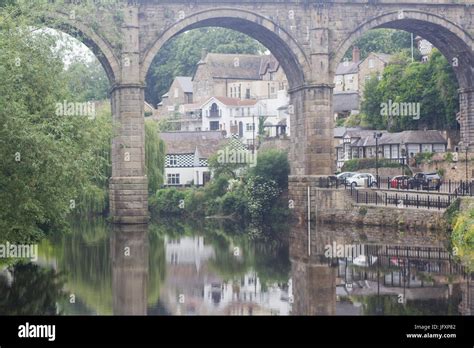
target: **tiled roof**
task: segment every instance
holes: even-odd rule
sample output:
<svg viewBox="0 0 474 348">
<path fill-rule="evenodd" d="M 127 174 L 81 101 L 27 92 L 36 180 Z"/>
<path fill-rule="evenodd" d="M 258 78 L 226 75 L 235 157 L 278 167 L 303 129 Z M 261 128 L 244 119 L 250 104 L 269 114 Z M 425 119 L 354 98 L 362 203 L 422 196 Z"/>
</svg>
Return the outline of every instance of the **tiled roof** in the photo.
<svg viewBox="0 0 474 348">
<path fill-rule="evenodd" d="M 166 154 L 193 154 L 197 149 L 201 157 L 206 159 L 219 150 L 228 140 L 224 138 L 222 132 L 218 131 L 198 131 L 194 132 L 164 132 L 159 134 L 160 138 L 165 142 L 166 148 Z"/>
<path fill-rule="evenodd" d="M 334 93 L 334 112 L 342 112 L 347 111 L 358 110 L 359 108 L 359 96 L 358 92 L 351 91 L 349 92 L 342 92 Z"/>
<path fill-rule="evenodd" d="M 193 88 L 192 77 L 188 77 L 178 76 L 176 79 L 180 85 L 184 93 L 193 93 Z"/>
<path fill-rule="evenodd" d="M 206 64 L 208 67 L 213 78 L 233 79 L 256 80 L 260 80 L 261 78 L 260 73 L 263 59 L 266 56 L 237 54 L 225 54 L 209 53 L 201 64 Z M 239 64 L 235 64 L 237 59 Z"/>
<path fill-rule="evenodd" d="M 360 63 L 361 62 L 353 62 L 349 61 L 347 62 L 343 62 L 339 64 L 336 70 L 336 75 L 342 75 L 353 74 L 357 74 L 358 72 L 358 67 Z"/>
</svg>

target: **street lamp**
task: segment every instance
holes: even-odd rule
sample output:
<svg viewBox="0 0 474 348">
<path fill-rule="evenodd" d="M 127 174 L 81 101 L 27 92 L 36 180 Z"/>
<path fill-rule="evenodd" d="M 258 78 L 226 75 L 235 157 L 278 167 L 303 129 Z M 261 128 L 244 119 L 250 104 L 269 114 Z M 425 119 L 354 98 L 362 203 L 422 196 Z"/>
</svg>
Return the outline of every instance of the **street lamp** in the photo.
<svg viewBox="0 0 474 348">
<path fill-rule="evenodd" d="M 379 182 L 379 178 L 378 161 L 378 140 L 382 137 L 383 133 L 379 132 L 374 132 L 374 137 L 376 141 L 376 177 L 377 183 Z"/>
<path fill-rule="evenodd" d="M 468 176 L 469 178 L 468 171 L 468 150 L 470 145 L 469 142 L 466 142 L 465 146 L 466 152 L 466 186 L 468 182 Z"/>
</svg>

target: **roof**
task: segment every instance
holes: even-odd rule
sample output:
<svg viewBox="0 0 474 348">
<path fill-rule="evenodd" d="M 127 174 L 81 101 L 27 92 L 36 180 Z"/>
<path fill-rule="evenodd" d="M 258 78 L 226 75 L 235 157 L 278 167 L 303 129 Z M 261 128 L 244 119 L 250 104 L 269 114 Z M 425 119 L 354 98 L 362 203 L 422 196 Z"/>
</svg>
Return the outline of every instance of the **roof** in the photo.
<svg viewBox="0 0 474 348">
<path fill-rule="evenodd" d="M 274 72 L 278 71 L 280 65 L 277 59 L 272 55 L 264 55 L 266 56 L 262 56 L 260 70 L 259 75 L 263 76 L 264 75 L 268 72 Z"/>
<path fill-rule="evenodd" d="M 358 92 L 351 91 L 351 92 L 334 93 L 334 112 L 341 112 L 354 110 L 358 110 L 359 108 L 359 96 Z"/>
<path fill-rule="evenodd" d="M 208 158 L 222 147 L 222 145 L 228 141 L 220 131 L 206 131 L 184 132 L 164 132 L 159 134 L 160 137 L 164 142 L 166 146 L 166 154 L 194 154 L 197 148 L 201 158 Z"/>
<path fill-rule="evenodd" d="M 184 93 L 193 93 L 193 88 L 192 77 L 188 77 L 178 76 L 177 78 L 176 76 L 176 80 L 179 84 Z"/>
<path fill-rule="evenodd" d="M 209 53 L 203 61 L 199 62 L 199 65 L 205 64 L 209 68 L 211 76 L 214 78 L 231 79 L 256 80 L 261 80 L 260 72 L 262 65 L 262 61 L 266 56 L 255 55 L 235 54 L 227 54 Z M 234 64 L 238 58 L 238 64 Z"/>
<path fill-rule="evenodd" d="M 241 107 L 252 106 L 256 105 L 258 101 L 254 99 L 242 99 L 226 97 L 219 96 L 215 96 L 210 98 L 204 103 L 201 105 L 204 105 L 208 103 L 213 99 L 215 99 L 227 106 Z"/>
<path fill-rule="evenodd" d="M 379 59 L 388 64 L 394 56 L 389 54 L 374 52 L 370 53 L 378 57 Z M 369 55 L 370 57 L 370 54 Z"/>
<path fill-rule="evenodd" d="M 357 74 L 358 72 L 358 67 L 360 63 L 361 62 L 356 62 L 346 61 L 348 62 L 343 62 L 339 64 L 336 70 L 336 75 L 342 75 L 353 74 Z"/>
<path fill-rule="evenodd" d="M 351 128 L 341 127 L 338 127 L 334 128 L 334 137 L 342 138 L 348 130 L 349 131 L 355 131 L 360 130 L 362 129 L 357 127 Z"/>
<path fill-rule="evenodd" d="M 376 131 L 383 134 L 379 141 L 379 145 L 400 144 L 446 144 L 447 142 L 441 131 L 433 130 L 429 130 L 425 131 L 407 131 L 396 133 L 390 133 L 386 131 Z M 373 135 L 376 130 L 348 130 L 344 135 L 344 137 L 348 136 L 354 139 L 352 142 L 352 146 L 376 146 L 376 141 Z"/>
</svg>

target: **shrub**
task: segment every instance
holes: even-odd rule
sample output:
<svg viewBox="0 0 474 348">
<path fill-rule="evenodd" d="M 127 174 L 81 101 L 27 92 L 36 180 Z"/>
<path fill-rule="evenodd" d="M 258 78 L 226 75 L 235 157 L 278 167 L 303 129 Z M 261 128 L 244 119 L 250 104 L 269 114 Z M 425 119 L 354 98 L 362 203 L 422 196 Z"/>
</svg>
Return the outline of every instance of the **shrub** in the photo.
<svg viewBox="0 0 474 348">
<path fill-rule="evenodd" d="M 280 189 L 284 190 L 288 188 L 288 176 L 290 172 L 290 166 L 288 160 L 288 154 L 285 152 L 273 149 L 269 149 L 258 154 L 256 166 L 250 170 L 250 176 L 259 176 L 266 179 L 275 181 Z"/>
<path fill-rule="evenodd" d="M 463 213 L 456 218 L 451 238 L 455 253 L 461 260 L 471 271 L 474 270 L 474 209 L 469 212 Z"/>
<path fill-rule="evenodd" d="M 165 188 L 157 191 L 155 195 L 151 197 L 149 202 L 151 210 L 159 215 L 179 215 L 183 214 L 185 205 L 185 192 L 174 188 Z"/>
<path fill-rule="evenodd" d="M 269 213 L 273 205 L 279 196 L 281 191 L 278 185 L 275 181 L 258 176 L 253 176 L 249 178 L 246 187 L 246 196 L 248 200 L 248 206 L 249 214 L 252 220 L 260 222 L 264 220 L 265 215 Z"/>
<path fill-rule="evenodd" d="M 399 168 L 402 166 L 400 163 L 391 161 L 392 160 L 382 158 L 378 160 L 378 165 L 375 158 L 365 158 L 361 159 L 355 159 L 347 161 L 344 165 L 342 169 L 343 172 L 349 171 L 350 172 L 357 171 L 365 169 L 376 168 L 377 165 L 380 168 Z"/>
</svg>

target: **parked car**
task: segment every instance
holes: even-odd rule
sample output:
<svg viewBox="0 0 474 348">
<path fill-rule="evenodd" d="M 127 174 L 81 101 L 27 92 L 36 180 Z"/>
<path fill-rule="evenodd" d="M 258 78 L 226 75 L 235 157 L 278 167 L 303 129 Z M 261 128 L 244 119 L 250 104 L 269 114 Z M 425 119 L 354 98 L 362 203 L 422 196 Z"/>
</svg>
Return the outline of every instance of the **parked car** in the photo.
<svg viewBox="0 0 474 348">
<path fill-rule="evenodd" d="M 411 178 L 408 176 L 402 175 L 394 177 L 390 181 L 390 187 L 393 188 L 405 189 L 408 188 L 408 182 L 409 182 Z"/>
<path fill-rule="evenodd" d="M 376 187 L 377 185 L 377 181 L 374 175 L 373 175 L 369 173 L 359 173 L 346 179 L 346 185 L 354 187 Z"/>
<path fill-rule="evenodd" d="M 372 265 L 377 261 L 377 257 L 376 256 L 372 256 L 360 255 L 353 260 L 353 264 L 360 267 L 368 267 Z"/>
<path fill-rule="evenodd" d="M 346 184 L 347 179 L 357 174 L 358 173 L 352 172 L 342 172 L 344 173 L 340 173 L 337 175 L 336 176 L 338 183 L 343 184 L 343 185 Z"/>
<path fill-rule="evenodd" d="M 408 186 L 410 189 L 437 190 L 441 187 L 442 183 L 442 178 L 436 173 L 416 173 L 413 178 L 408 181 Z"/>
</svg>

